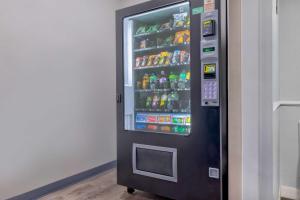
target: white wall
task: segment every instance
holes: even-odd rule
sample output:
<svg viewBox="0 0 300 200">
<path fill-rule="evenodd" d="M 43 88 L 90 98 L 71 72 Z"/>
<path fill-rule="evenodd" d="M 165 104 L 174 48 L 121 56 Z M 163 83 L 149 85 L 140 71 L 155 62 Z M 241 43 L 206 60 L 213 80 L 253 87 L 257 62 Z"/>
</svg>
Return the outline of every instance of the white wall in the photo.
<svg viewBox="0 0 300 200">
<path fill-rule="evenodd" d="M 241 22 L 242 36 L 241 40 L 242 42 L 242 67 L 241 65 L 242 81 L 242 116 L 243 154 L 243 161 L 242 159 L 243 167 L 243 184 L 243 200 L 248 200 L 259 199 L 259 109 L 259 56 L 259 4 L 259 0 L 242 0 Z"/>
<path fill-rule="evenodd" d="M 300 51 L 300 41 L 299 37 L 300 33 L 300 29 L 299 25 L 300 15 L 299 11 L 300 5 L 300 0 L 280 0 L 279 13 L 279 62 L 280 67 L 279 71 L 280 99 L 282 101 L 300 101 L 300 91 L 299 93 L 300 81 L 299 77 L 300 71 L 299 53 Z M 297 124 L 300 119 L 300 109 L 295 107 L 280 107 L 280 119 L 279 123 L 280 131 L 280 181 L 281 185 L 300 189 L 300 155 L 298 129 Z"/>
<path fill-rule="evenodd" d="M 88 1 L 74 0 L 1 0 L 0 5 L 0 136 L 0 199 L 5 199 L 95 167 L 115 159 L 115 138 L 116 132 L 115 123 L 115 53 L 114 10 L 116 6 L 115 1 L 108 1 L 93 0 Z"/>
<path fill-rule="evenodd" d="M 127 7 L 141 3 L 143 3 L 147 1 L 151 1 L 149 0 L 117 0 L 119 1 L 118 6 L 118 8 L 123 8 Z"/>
</svg>

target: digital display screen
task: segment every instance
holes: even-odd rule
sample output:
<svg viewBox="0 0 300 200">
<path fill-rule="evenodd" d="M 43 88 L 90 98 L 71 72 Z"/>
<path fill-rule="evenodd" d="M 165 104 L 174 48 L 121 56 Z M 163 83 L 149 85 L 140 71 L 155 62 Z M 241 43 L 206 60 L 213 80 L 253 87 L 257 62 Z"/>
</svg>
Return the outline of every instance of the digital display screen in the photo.
<svg viewBox="0 0 300 200">
<path fill-rule="evenodd" d="M 203 21 L 203 35 L 204 37 L 211 36 L 215 35 L 215 21 L 210 19 L 210 20 Z"/>
<path fill-rule="evenodd" d="M 204 74 L 209 74 L 216 73 L 216 64 L 205 64 L 204 67 Z"/>
<path fill-rule="evenodd" d="M 214 52 L 215 51 L 215 47 L 205 47 L 204 49 L 203 47 L 203 52 L 206 53 Z"/>
</svg>

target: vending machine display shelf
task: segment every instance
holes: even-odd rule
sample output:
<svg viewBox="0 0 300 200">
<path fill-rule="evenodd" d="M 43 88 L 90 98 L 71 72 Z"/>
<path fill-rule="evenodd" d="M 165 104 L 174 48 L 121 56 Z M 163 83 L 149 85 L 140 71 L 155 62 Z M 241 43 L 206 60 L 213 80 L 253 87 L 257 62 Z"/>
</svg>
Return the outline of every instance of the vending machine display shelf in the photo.
<svg viewBox="0 0 300 200">
<path fill-rule="evenodd" d="M 164 68 L 168 68 L 170 69 L 178 67 L 182 68 L 187 67 L 189 67 L 190 63 L 180 63 L 182 64 L 178 64 L 164 65 L 149 66 L 139 67 L 135 67 L 134 70 L 144 70 L 149 69 Z"/>
<path fill-rule="evenodd" d="M 167 29 L 155 31 L 153 32 L 138 34 L 136 34 L 132 37 L 139 38 L 137 37 L 142 37 L 154 35 L 165 33 L 170 33 L 174 32 L 179 31 L 189 30 L 190 26 L 185 26 L 187 25 L 180 27 L 172 27 Z"/>
<path fill-rule="evenodd" d="M 134 91 L 140 93 L 147 92 L 151 92 L 153 93 L 158 92 L 162 92 L 177 91 L 190 91 L 190 88 L 180 88 L 174 89 L 169 88 L 165 89 L 138 89 Z"/>
<path fill-rule="evenodd" d="M 189 47 L 190 44 L 188 43 L 185 43 L 181 44 L 174 44 L 159 46 L 150 47 L 148 48 L 134 49 L 134 52 L 137 53 L 152 51 L 159 50 L 164 50 L 176 48 L 185 48 Z"/>
</svg>

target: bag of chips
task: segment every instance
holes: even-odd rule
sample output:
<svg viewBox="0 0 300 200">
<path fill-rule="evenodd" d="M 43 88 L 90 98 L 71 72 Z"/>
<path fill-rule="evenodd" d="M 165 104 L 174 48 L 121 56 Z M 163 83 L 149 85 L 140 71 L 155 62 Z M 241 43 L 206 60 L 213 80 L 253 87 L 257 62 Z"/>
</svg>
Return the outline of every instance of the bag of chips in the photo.
<svg viewBox="0 0 300 200">
<path fill-rule="evenodd" d="M 141 65 L 142 67 L 146 66 L 148 60 L 148 56 L 143 56 Z"/>
<path fill-rule="evenodd" d="M 171 27 L 171 23 L 169 22 L 162 24 L 159 29 L 160 31 L 164 31 L 170 29 Z"/>
<path fill-rule="evenodd" d="M 161 52 L 160 55 L 159 61 L 159 65 L 164 65 L 165 62 L 169 54 L 168 53 L 170 52 L 165 51 L 163 52 Z"/>
<path fill-rule="evenodd" d="M 174 44 L 178 45 L 179 44 L 186 44 L 190 43 L 190 31 L 188 30 L 184 30 L 186 31 L 180 31 L 176 32 L 174 42 Z"/>
<path fill-rule="evenodd" d="M 160 56 L 160 54 L 159 54 L 155 55 L 153 62 L 153 65 L 156 66 L 159 64 Z"/>
<path fill-rule="evenodd" d="M 173 54 L 172 60 L 172 64 L 177 65 L 180 63 L 180 50 L 175 50 Z"/>
<path fill-rule="evenodd" d="M 137 29 L 136 33 L 137 35 L 146 33 L 146 28 L 147 30 L 146 26 L 141 26 Z"/>
<path fill-rule="evenodd" d="M 173 53 L 169 52 L 168 51 L 168 55 L 165 61 L 165 65 L 170 65 L 172 62 Z"/>
<path fill-rule="evenodd" d="M 159 28 L 159 24 L 154 24 L 156 25 L 152 25 L 147 28 L 146 32 L 148 33 L 152 33 L 157 32 Z"/>
<path fill-rule="evenodd" d="M 152 66 L 155 58 L 157 56 L 155 55 L 150 55 L 148 59 L 147 66 Z"/>
<path fill-rule="evenodd" d="M 141 57 L 137 57 L 136 60 L 136 67 L 141 67 L 142 61 L 143 58 Z"/>
<path fill-rule="evenodd" d="M 189 59 L 190 55 L 189 53 L 185 51 L 181 51 L 180 54 L 180 63 L 183 64 L 188 64 L 189 63 Z"/>
<path fill-rule="evenodd" d="M 178 27 L 182 27 L 186 25 L 188 14 L 187 12 L 183 13 L 175 14 L 173 15 L 174 21 L 173 27 L 177 28 Z"/>
</svg>

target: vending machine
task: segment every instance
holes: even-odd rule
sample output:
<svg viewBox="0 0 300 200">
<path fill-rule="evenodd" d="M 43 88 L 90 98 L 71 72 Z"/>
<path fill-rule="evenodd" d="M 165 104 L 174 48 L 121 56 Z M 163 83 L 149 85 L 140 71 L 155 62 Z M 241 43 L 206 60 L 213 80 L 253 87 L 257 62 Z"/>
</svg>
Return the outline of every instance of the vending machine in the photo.
<svg viewBox="0 0 300 200">
<path fill-rule="evenodd" d="M 168 198 L 182 200 L 213 200 L 228 199 L 227 156 L 227 33 L 227 17 L 226 0 L 154 0 L 134 6 L 116 11 L 117 79 L 117 177 L 118 184 L 126 186 L 129 193 L 133 193 L 135 189 L 144 191 Z"/>
</svg>

